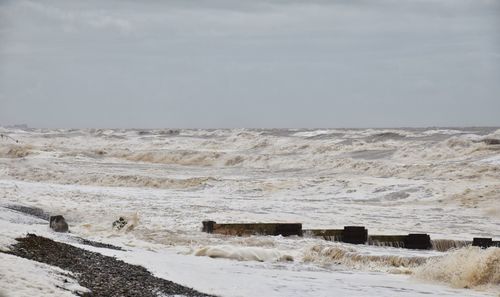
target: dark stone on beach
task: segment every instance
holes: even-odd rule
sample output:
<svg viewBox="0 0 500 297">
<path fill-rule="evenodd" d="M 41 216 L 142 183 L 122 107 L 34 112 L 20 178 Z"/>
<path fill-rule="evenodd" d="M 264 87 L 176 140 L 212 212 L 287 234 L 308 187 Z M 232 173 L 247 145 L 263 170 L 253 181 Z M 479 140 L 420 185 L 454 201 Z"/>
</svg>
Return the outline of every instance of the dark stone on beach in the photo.
<svg viewBox="0 0 500 297">
<path fill-rule="evenodd" d="M 68 232 L 68 225 L 62 215 L 57 215 L 55 216 L 50 216 L 49 223 L 50 228 L 55 231 L 58 232 Z"/>
<path fill-rule="evenodd" d="M 488 145 L 500 145 L 500 139 L 494 139 L 486 138 L 488 139 L 483 139 L 483 142 Z"/>
<path fill-rule="evenodd" d="M 343 231 L 342 232 L 342 242 L 344 242 L 354 244 L 364 244 L 367 242 L 368 238 L 368 230 L 363 226 L 345 226 Z"/>
<path fill-rule="evenodd" d="M 120 230 L 127 225 L 128 221 L 128 220 L 123 217 L 118 217 L 120 218 L 112 223 L 112 227 L 118 230 Z"/>
<path fill-rule="evenodd" d="M 13 210 L 39 218 L 48 221 L 49 221 L 50 215 L 43 210 L 39 208 L 17 205 L 9 205 L 3 207 Z M 109 244 L 99 242 L 85 239 L 77 236 L 72 236 L 71 238 L 75 239 L 78 243 L 91 246 L 116 250 L 124 250 L 123 248 Z"/>
<path fill-rule="evenodd" d="M 206 297 L 211 296 L 180 285 L 167 280 L 155 277 L 148 270 L 141 266 L 129 264 L 115 258 L 81 249 L 67 244 L 54 241 L 50 239 L 32 234 L 28 234 L 27 237 L 17 239 L 18 243 L 14 245 L 8 253 L 21 257 L 55 266 L 74 273 L 74 276 L 81 286 L 88 288 L 92 292 L 81 295 L 87 297 L 146 297 L 169 296 L 183 296 Z"/>
<path fill-rule="evenodd" d="M 429 249 L 432 247 L 432 243 L 429 235 L 427 234 L 409 234 L 406 238 L 404 242 L 404 247 L 410 249 Z"/>
<path fill-rule="evenodd" d="M 480 238 L 474 237 L 476 238 L 473 238 L 472 246 L 477 246 L 483 248 L 487 248 L 494 245 L 493 244 L 492 238 Z"/>
</svg>

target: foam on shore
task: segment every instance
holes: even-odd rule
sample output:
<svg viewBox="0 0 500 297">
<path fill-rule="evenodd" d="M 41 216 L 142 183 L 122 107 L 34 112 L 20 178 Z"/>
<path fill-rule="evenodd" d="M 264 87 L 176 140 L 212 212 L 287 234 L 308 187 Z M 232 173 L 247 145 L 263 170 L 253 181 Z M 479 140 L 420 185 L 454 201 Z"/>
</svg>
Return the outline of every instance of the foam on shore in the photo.
<svg viewBox="0 0 500 297">
<path fill-rule="evenodd" d="M 264 262 L 287 261 L 293 261 L 293 257 L 279 251 L 275 249 L 269 249 L 257 247 L 241 247 L 224 245 L 222 246 L 209 246 L 198 249 L 195 253 L 196 256 L 207 256 L 213 258 L 223 258 L 236 260 L 241 261 L 255 261 Z"/>
</svg>

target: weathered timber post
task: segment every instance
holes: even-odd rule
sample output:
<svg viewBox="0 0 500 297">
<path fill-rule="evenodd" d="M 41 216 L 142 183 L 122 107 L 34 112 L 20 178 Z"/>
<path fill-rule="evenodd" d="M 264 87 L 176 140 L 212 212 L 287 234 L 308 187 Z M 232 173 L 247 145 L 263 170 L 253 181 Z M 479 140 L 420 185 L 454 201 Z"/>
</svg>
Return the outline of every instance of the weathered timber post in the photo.
<svg viewBox="0 0 500 297">
<path fill-rule="evenodd" d="M 431 240 L 429 235 L 427 234 L 408 234 L 408 235 L 405 240 L 404 244 L 405 248 L 412 249 L 430 249 L 432 246 Z"/>
<path fill-rule="evenodd" d="M 343 231 L 342 232 L 342 241 L 347 243 L 358 244 L 364 244 L 367 242 L 368 238 L 368 230 L 363 226 L 345 226 Z"/>
<path fill-rule="evenodd" d="M 216 222 L 214 221 L 207 220 L 202 222 L 203 226 L 202 231 L 205 232 L 209 233 L 213 233 Z"/>
<path fill-rule="evenodd" d="M 474 237 L 473 239 L 472 246 L 477 246 L 483 248 L 487 248 L 494 245 L 493 244 L 492 238 L 480 238 Z"/>
<path fill-rule="evenodd" d="M 280 224 L 276 225 L 275 234 L 273 235 L 281 235 L 285 237 L 288 236 L 294 235 L 301 236 L 303 235 L 302 228 L 302 224 L 300 223 L 288 223 L 284 224 Z"/>
</svg>

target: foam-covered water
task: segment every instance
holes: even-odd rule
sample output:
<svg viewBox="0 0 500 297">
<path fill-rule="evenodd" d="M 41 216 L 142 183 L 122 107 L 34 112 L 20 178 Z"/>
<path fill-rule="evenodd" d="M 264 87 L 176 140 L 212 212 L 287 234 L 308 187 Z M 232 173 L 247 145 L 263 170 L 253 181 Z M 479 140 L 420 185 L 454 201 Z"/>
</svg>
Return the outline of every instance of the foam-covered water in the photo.
<svg viewBox="0 0 500 297">
<path fill-rule="evenodd" d="M 13 138 L 0 141 L 0 198 L 2 204 L 14 203 L 39 207 L 53 213 L 62 213 L 70 221 L 71 229 L 79 235 L 132 247 L 156 250 L 169 247 L 191 255 L 218 257 L 248 261 L 277 261 L 286 268 L 289 259 L 293 259 L 293 269 L 336 269 L 342 267 L 348 271 L 375 271 L 422 275 L 459 287 L 455 279 L 436 269 L 428 258 L 446 260 L 440 256 L 459 257 L 454 254 L 435 251 L 421 252 L 385 247 L 364 247 L 328 242 L 313 238 L 290 238 L 257 236 L 236 238 L 200 233 L 201 221 L 207 219 L 223 222 L 302 222 L 304 228 L 341 228 L 346 225 L 365 225 L 371 234 L 402 234 L 421 232 L 430 233 L 437 249 L 461 248 L 476 235 L 500 239 L 500 146 L 488 140 L 500 138 L 500 128 L 431 129 L 319 129 L 260 130 L 244 129 L 222 130 L 116 130 L 90 129 L 86 130 L 40 129 L 19 130 L 2 128 L 1 133 Z M 120 216 L 133 217 L 133 227 L 128 230 L 113 230 L 110 224 Z M 467 287 L 500 287 L 495 277 L 483 282 L 467 282 Z M 426 269 L 434 273 L 416 273 L 417 269 Z M 484 250 L 474 250 L 479 255 L 492 252 Z"/>
</svg>

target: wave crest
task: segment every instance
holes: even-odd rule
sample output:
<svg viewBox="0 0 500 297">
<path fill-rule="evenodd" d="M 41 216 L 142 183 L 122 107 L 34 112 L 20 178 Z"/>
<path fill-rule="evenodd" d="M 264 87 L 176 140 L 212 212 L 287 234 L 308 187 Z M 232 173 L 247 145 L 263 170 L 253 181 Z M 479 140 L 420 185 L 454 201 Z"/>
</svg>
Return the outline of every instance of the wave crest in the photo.
<svg viewBox="0 0 500 297">
<path fill-rule="evenodd" d="M 72 184 L 117 187 L 143 187 L 150 188 L 173 189 L 184 189 L 202 187 L 206 186 L 213 181 L 217 181 L 217 179 L 212 177 L 202 177 L 178 178 L 158 177 L 143 175 L 125 175 L 103 174 L 91 173 L 76 175 L 69 175 L 55 171 L 49 172 L 36 168 L 30 170 L 18 171 L 11 170 L 10 174 L 18 179 L 30 181 L 43 182 L 49 182 L 59 184 Z"/>
<path fill-rule="evenodd" d="M 15 158 L 22 158 L 27 156 L 33 153 L 33 147 L 30 145 L 10 145 L 0 149 L 0 157 Z"/>
<path fill-rule="evenodd" d="M 218 152 L 211 152 L 189 151 L 146 151 L 148 152 L 126 153 L 117 156 L 130 161 L 153 163 L 171 164 L 182 165 L 204 166 L 208 166 L 212 165 L 221 157 L 222 153 Z"/>
<path fill-rule="evenodd" d="M 482 249 L 478 247 L 466 247 L 451 252 L 443 257 L 438 257 L 430 259 L 415 271 L 415 277 L 426 280 L 442 282 L 450 284 L 454 287 L 461 288 L 473 288 L 483 286 L 493 286 L 497 289 L 500 289 L 500 248 L 493 247 L 486 249 Z"/>
<path fill-rule="evenodd" d="M 409 257 L 394 255 L 378 255 L 364 254 L 354 248 L 340 245 L 327 246 L 323 245 L 315 245 L 306 252 L 304 256 L 304 261 L 322 264 L 340 264 L 357 268 L 365 268 L 379 270 L 387 270 L 387 268 L 411 268 L 423 264 L 428 258 L 415 256 Z"/>
</svg>

